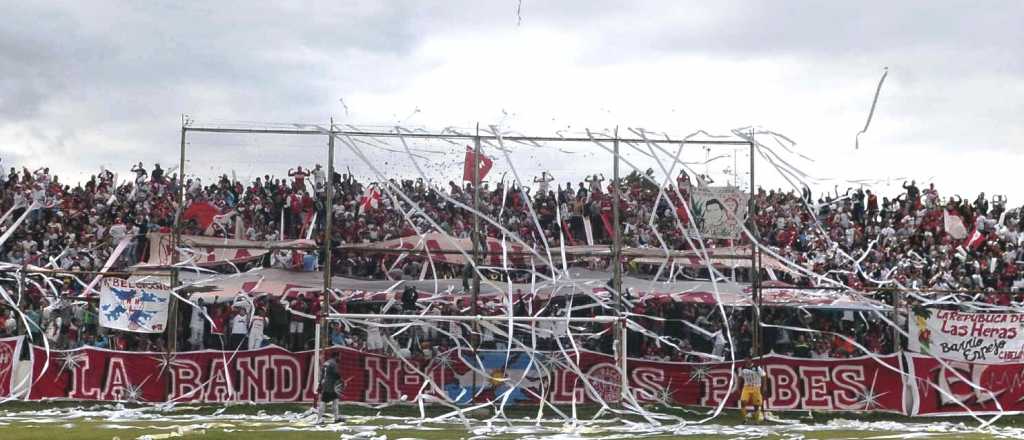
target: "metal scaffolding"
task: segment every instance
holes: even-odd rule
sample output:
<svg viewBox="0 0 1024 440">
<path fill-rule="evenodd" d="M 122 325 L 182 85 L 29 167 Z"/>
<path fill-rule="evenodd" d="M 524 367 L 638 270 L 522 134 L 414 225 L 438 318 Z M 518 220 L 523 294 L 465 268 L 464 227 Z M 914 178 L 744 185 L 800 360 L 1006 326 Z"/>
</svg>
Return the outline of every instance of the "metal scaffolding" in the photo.
<svg viewBox="0 0 1024 440">
<path fill-rule="evenodd" d="M 475 134 L 455 133 L 435 133 L 392 131 L 366 131 L 351 129 L 339 129 L 332 119 L 328 127 L 295 124 L 295 128 L 237 128 L 193 125 L 183 117 L 178 183 L 178 208 L 176 212 L 173 239 L 174 249 L 187 244 L 181 240 L 181 225 L 184 206 L 184 183 L 187 137 L 189 133 L 256 134 L 323 136 L 327 137 L 328 177 L 324 194 L 325 220 L 320 248 L 324 263 L 324 287 L 321 293 L 322 307 L 316 327 L 316 348 L 314 360 L 318 366 L 327 331 L 326 322 L 328 317 L 340 318 L 346 315 L 335 315 L 330 303 L 332 254 L 335 247 L 332 243 L 333 233 L 333 181 L 336 138 L 403 138 L 472 141 L 475 161 L 479 161 L 482 141 L 498 141 L 536 143 L 596 143 L 611 142 L 613 150 L 613 188 L 614 232 L 612 250 L 609 256 L 613 261 L 613 274 L 611 286 L 615 296 L 615 334 L 616 361 L 622 380 L 621 393 L 627 393 L 626 380 L 627 332 L 624 320 L 628 311 L 623 310 L 621 261 L 623 257 L 620 217 L 621 179 L 619 175 L 619 143 L 722 146 L 749 146 L 751 159 L 749 223 L 752 231 L 756 231 L 755 215 L 756 211 L 754 175 L 755 158 L 753 141 L 712 139 L 708 140 L 636 138 L 620 138 L 617 126 L 612 137 L 593 137 L 501 136 L 491 134 L 481 134 L 478 123 Z M 477 298 L 479 293 L 480 275 L 478 265 L 481 233 L 479 213 L 480 184 L 479 165 L 473 171 L 474 207 L 472 238 L 472 313 L 474 325 L 485 318 L 477 317 Z M 752 286 L 754 302 L 754 353 L 758 354 L 760 339 L 760 312 L 759 253 L 756 245 L 752 245 L 750 256 L 717 256 L 713 258 L 751 259 Z M 175 350 L 178 337 L 177 313 L 178 301 L 173 299 L 169 307 L 172 321 L 168 326 L 170 349 Z M 248 248 L 310 250 L 318 247 L 301 245 L 281 246 L 219 245 L 203 244 L 203 248 Z M 178 259 L 176 250 L 172 254 L 171 287 L 179 286 L 177 263 Z M 386 250 L 373 250 L 358 246 L 341 246 L 338 250 L 385 254 Z M 417 251 L 401 250 L 412 254 Z M 320 375 L 317 367 L 315 376 Z"/>
</svg>

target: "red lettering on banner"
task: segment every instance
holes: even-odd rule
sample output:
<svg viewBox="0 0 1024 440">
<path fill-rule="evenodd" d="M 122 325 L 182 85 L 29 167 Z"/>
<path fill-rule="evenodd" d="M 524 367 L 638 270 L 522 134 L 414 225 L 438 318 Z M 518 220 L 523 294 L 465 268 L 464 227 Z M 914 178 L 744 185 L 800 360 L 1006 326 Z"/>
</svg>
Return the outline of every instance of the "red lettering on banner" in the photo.
<svg viewBox="0 0 1024 440">
<path fill-rule="evenodd" d="M 71 391 L 68 396 L 73 399 L 92 400 L 97 400 L 101 399 L 101 390 L 97 387 L 87 387 L 86 382 L 90 365 L 89 358 L 84 351 L 73 355 L 79 357 L 78 367 L 73 370 L 71 375 L 72 381 Z M 66 353 L 65 356 L 73 356 L 69 353 Z"/>
<path fill-rule="evenodd" d="M 787 365 L 769 365 L 766 369 L 766 373 L 771 382 L 771 391 L 767 399 L 767 407 L 775 410 L 797 409 L 799 403 L 800 393 L 797 387 L 799 379 L 795 370 Z"/>
<path fill-rule="evenodd" d="M 205 402 L 223 402 L 232 400 L 232 387 L 226 371 L 227 365 L 224 358 L 216 358 L 211 362 L 210 373 L 210 378 L 207 384 L 203 397 Z"/>
<path fill-rule="evenodd" d="M 865 404 L 860 397 L 867 391 L 864 385 L 865 375 L 862 367 L 853 365 L 841 365 L 835 367 L 832 372 L 833 379 L 832 382 L 836 389 L 834 393 L 834 399 L 835 409 L 846 410 L 857 410 L 864 409 Z"/>
<path fill-rule="evenodd" d="M 368 375 L 365 397 L 366 401 L 376 403 L 398 399 L 399 395 L 397 391 L 400 368 L 397 359 L 383 358 L 374 356 L 370 356 L 365 359 L 365 370 Z"/>
<path fill-rule="evenodd" d="M 171 384 L 171 393 L 168 399 L 173 400 L 189 401 L 200 400 L 202 387 L 200 380 L 201 370 L 198 364 L 195 361 L 178 359 L 173 366 L 169 368 Z"/>
<path fill-rule="evenodd" d="M 256 356 L 239 358 L 235 361 L 239 372 L 239 400 L 255 402 L 261 403 L 269 401 L 269 392 L 270 388 L 269 379 L 269 358 L 265 356 Z"/>
<path fill-rule="evenodd" d="M 272 399 L 279 402 L 286 401 L 294 401 L 298 400 L 301 394 L 302 387 L 301 386 L 302 370 L 297 359 L 291 356 L 283 355 L 272 355 L 271 358 L 272 371 L 274 371 L 277 382 L 277 386 L 272 394 Z"/>
<path fill-rule="evenodd" d="M 800 366 L 799 369 L 804 385 L 804 393 L 802 401 L 804 409 L 832 409 L 832 400 L 828 390 L 829 376 L 828 368 L 824 366 L 817 367 L 807 366 Z"/>
<path fill-rule="evenodd" d="M 126 400 L 128 396 L 128 389 L 131 385 L 124 364 L 124 359 L 120 358 L 112 358 L 109 362 L 105 382 L 105 388 L 103 394 L 103 400 Z"/>
</svg>

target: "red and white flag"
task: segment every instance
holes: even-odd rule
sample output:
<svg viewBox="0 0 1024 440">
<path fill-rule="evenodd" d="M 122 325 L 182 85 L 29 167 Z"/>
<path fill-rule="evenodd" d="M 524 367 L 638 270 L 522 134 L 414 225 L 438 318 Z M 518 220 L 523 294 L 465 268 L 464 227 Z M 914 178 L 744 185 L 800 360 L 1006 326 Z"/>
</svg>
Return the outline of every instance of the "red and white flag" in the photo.
<svg viewBox="0 0 1024 440">
<path fill-rule="evenodd" d="M 964 247 L 968 249 L 973 250 L 981 246 L 985 242 L 984 235 L 975 227 L 972 232 L 964 243 Z"/>
<path fill-rule="evenodd" d="M 943 214 L 945 231 L 952 239 L 961 240 L 967 238 L 967 231 L 962 218 L 958 215 L 953 215 L 944 210 Z"/>
<path fill-rule="evenodd" d="M 361 214 L 366 212 L 371 209 L 377 209 L 380 205 L 380 201 L 382 197 L 381 191 L 379 189 L 376 184 L 371 184 L 365 191 L 363 196 L 361 196 L 359 203 L 359 213 Z"/>
<path fill-rule="evenodd" d="M 482 181 L 493 166 L 493 160 L 481 154 L 479 160 L 476 159 L 476 155 L 474 151 L 471 147 L 467 146 L 464 165 L 464 181 L 474 181 L 474 166 L 479 167 L 479 179 Z"/>
</svg>

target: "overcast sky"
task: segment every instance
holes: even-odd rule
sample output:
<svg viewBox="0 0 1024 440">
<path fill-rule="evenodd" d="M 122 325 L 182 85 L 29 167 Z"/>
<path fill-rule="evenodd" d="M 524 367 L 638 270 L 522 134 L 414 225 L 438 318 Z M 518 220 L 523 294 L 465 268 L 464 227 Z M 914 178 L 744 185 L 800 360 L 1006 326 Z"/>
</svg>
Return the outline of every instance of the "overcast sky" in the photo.
<svg viewBox="0 0 1024 440">
<path fill-rule="evenodd" d="M 6 17 L 0 23 L 0 154 L 3 166 L 50 166 L 70 181 L 103 165 L 125 171 L 134 161 L 176 163 L 181 113 L 199 121 L 339 122 L 362 125 L 407 125 L 435 129 L 497 124 L 525 133 L 550 134 L 554 131 L 635 127 L 685 134 L 700 129 L 718 133 L 753 124 L 794 138 L 798 152 L 815 160 L 793 163 L 811 175 L 846 180 L 903 177 L 936 182 L 941 194 L 1006 193 L 1016 206 L 1024 197 L 1018 177 L 1024 158 L 1024 2 L 807 2 L 559 1 L 511 0 L 448 2 L 399 1 L 330 2 L 273 6 L 266 2 L 191 2 L 2 2 Z M 241 160 L 229 166 L 260 173 L 258 141 L 247 137 L 226 142 L 204 139 L 206 147 Z M 535 164 L 565 176 L 583 168 L 608 172 L 607 161 L 595 158 Z M 863 127 L 882 68 L 890 68 L 872 124 L 856 152 L 853 137 Z M 268 159 L 274 166 L 318 160 L 315 154 Z M 772 184 L 769 171 L 757 172 Z"/>
</svg>

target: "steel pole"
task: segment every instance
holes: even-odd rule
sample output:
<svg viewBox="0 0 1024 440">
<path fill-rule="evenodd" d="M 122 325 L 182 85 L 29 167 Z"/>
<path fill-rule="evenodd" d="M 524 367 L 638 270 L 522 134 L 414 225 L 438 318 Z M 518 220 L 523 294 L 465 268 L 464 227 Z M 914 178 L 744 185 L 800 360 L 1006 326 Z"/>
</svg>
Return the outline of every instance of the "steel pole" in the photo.
<svg viewBox="0 0 1024 440">
<path fill-rule="evenodd" d="M 755 146 L 753 129 L 751 129 L 749 145 L 750 159 L 750 183 L 749 212 L 748 216 L 751 235 L 751 265 L 750 269 L 752 294 L 752 319 L 754 323 L 753 328 L 751 353 L 755 356 L 760 356 L 762 347 L 762 328 L 760 316 L 761 299 L 760 282 L 760 258 L 756 242 L 759 241 L 759 232 L 757 231 L 756 216 L 757 204 L 756 200 L 755 161 Z"/>
<path fill-rule="evenodd" d="M 477 304 L 480 287 L 479 266 L 480 232 L 479 228 L 480 192 L 480 176 L 479 169 L 481 150 L 481 140 L 479 136 L 479 124 L 477 124 L 477 135 L 474 139 L 473 178 L 473 188 L 474 192 L 473 205 L 474 212 L 473 219 L 473 228 L 472 239 L 473 253 L 472 251 L 473 262 L 472 305 L 471 310 L 475 316 L 478 312 L 478 308 Z"/>
<path fill-rule="evenodd" d="M 612 209 L 614 232 L 612 253 L 613 275 L 612 285 L 616 300 L 616 306 L 615 311 L 618 318 L 615 324 L 615 336 L 616 342 L 615 346 L 617 366 L 620 373 L 620 402 L 628 401 L 627 397 L 628 389 L 627 363 L 628 351 L 628 330 L 622 318 L 625 306 L 622 291 L 622 274 L 621 259 L 623 243 L 622 239 L 620 206 L 621 196 L 621 187 L 619 165 L 620 152 L 619 148 L 618 127 L 615 127 L 615 139 L 613 143 L 613 184 L 612 197 L 613 205 Z"/>
<path fill-rule="evenodd" d="M 172 289 L 179 287 L 179 270 L 176 266 L 178 259 L 178 250 L 181 234 L 181 219 L 184 209 L 185 197 L 184 186 L 185 164 L 185 151 L 187 131 L 187 125 L 183 116 L 180 140 L 180 152 L 178 173 L 177 204 L 172 232 L 172 241 L 170 285 Z M 168 308 L 169 321 L 167 329 L 167 352 L 176 352 L 178 348 L 178 316 L 179 300 L 172 294 Z"/>
</svg>

